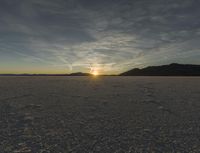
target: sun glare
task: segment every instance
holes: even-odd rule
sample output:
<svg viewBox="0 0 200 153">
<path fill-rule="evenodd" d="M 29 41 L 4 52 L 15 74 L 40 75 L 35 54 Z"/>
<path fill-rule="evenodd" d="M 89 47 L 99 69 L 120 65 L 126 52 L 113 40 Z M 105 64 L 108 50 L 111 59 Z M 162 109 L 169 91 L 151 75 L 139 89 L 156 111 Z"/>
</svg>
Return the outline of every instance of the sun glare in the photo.
<svg viewBox="0 0 200 153">
<path fill-rule="evenodd" d="M 92 75 L 96 76 L 99 75 L 98 70 L 97 72 L 96 70 L 92 72 Z"/>
</svg>

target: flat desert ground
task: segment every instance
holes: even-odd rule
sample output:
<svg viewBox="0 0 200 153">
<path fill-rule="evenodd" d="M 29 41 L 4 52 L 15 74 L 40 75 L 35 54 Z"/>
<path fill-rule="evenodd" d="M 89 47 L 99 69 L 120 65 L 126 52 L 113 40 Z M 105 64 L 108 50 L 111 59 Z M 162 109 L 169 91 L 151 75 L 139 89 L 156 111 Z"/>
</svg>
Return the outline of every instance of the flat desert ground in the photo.
<svg viewBox="0 0 200 153">
<path fill-rule="evenodd" d="M 0 77 L 0 153 L 190 153 L 200 153 L 200 77 L 119 77 L 114 77 Z"/>
</svg>

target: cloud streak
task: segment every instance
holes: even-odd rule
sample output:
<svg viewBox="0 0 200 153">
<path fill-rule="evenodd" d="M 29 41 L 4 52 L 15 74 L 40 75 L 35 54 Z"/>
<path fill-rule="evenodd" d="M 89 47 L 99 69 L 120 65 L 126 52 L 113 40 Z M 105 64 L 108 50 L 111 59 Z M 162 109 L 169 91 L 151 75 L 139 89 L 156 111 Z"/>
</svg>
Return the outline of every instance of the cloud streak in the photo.
<svg viewBox="0 0 200 153">
<path fill-rule="evenodd" d="M 198 60 L 199 55 L 200 25 L 199 17 L 200 17 L 199 2 L 195 0 L 154 0 L 150 1 L 146 0 L 136 0 L 132 1 L 128 0 L 121 1 L 117 0 L 109 0 L 103 1 L 93 0 L 60 0 L 56 1 L 52 0 L 20 0 L 12 1 L 2 0 L 0 3 L 0 32 L 1 36 L 0 41 L 0 59 L 12 57 L 18 60 L 17 56 L 21 56 L 24 60 L 19 60 L 21 63 L 25 60 L 26 64 L 31 66 L 34 61 L 44 67 L 46 66 L 51 67 L 52 72 L 58 68 L 64 73 L 79 71 L 89 71 L 91 65 L 97 69 L 101 69 L 102 73 L 119 73 L 127 69 L 135 67 L 143 67 L 149 65 L 156 65 L 177 62 L 183 63 L 188 62 L 196 64 L 200 64 Z"/>
</svg>

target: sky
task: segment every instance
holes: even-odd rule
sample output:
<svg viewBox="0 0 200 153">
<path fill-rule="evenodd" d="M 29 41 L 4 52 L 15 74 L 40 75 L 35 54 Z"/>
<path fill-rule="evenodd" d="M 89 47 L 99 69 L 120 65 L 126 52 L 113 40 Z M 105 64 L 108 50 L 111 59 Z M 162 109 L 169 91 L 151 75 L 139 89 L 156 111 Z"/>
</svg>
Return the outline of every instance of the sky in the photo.
<svg viewBox="0 0 200 153">
<path fill-rule="evenodd" d="M 117 74 L 133 68 L 140 68 L 152 65 L 162 65 L 172 63 L 200 64 L 200 0 L 0 0 L 0 73 L 62 73 L 85 72 L 97 71 L 102 74 Z"/>
</svg>

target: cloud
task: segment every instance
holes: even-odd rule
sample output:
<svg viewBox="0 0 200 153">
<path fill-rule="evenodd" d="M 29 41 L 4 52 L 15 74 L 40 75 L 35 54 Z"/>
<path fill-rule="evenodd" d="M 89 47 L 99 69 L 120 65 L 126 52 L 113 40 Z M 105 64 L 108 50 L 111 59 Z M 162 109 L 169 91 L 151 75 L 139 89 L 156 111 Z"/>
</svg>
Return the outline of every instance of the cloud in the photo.
<svg viewBox="0 0 200 153">
<path fill-rule="evenodd" d="M 31 62 L 36 61 L 44 65 L 52 65 L 52 70 L 59 67 L 69 71 L 87 70 L 92 65 L 100 69 L 106 73 L 112 72 L 117 73 L 133 67 L 175 62 L 177 61 L 186 62 L 185 59 L 191 62 L 197 63 L 195 55 L 199 56 L 197 52 L 199 48 L 200 24 L 199 20 L 200 14 L 199 6 L 200 2 L 193 0 L 136 0 L 132 1 L 128 0 L 121 1 L 117 0 L 108 0 L 104 1 L 92 0 L 60 0 L 56 1 L 52 0 L 20 0 L 10 1 L 2 0 L 0 3 L 0 32 L 1 36 L 0 43 L 0 55 L 6 52 L 11 56 L 16 53 L 23 58 Z"/>
</svg>

